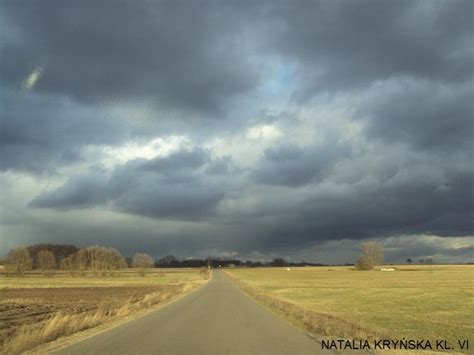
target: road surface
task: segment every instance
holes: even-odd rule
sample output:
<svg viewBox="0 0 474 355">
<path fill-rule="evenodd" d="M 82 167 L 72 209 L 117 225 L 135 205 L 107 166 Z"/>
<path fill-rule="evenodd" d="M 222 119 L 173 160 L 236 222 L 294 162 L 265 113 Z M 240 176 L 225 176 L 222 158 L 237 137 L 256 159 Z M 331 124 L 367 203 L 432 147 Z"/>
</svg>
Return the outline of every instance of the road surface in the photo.
<svg viewBox="0 0 474 355">
<path fill-rule="evenodd" d="M 242 293 L 222 271 L 214 271 L 212 278 L 207 284 L 198 290 L 158 310 L 60 350 L 54 354 L 201 354 L 205 355 L 256 354 L 283 354 L 287 355 L 331 353 L 327 350 L 321 351 L 321 344 L 304 333 L 273 314 Z"/>
</svg>

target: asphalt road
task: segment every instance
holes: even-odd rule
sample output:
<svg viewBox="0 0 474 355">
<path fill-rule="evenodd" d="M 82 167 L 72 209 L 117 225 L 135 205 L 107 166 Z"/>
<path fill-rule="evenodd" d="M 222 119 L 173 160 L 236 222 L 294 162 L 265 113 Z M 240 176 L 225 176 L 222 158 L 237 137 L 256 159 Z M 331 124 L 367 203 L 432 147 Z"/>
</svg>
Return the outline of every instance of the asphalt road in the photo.
<svg viewBox="0 0 474 355">
<path fill-rule="evenodd" d="M 242 293 L 222 271 L 214 271 L 211 280 L 200 289 L 158 310 L 60 350 L 54 354 L 203 354 L 207 355 L 216 354 L 222 355 L 229 354 L 270 354 L 274 355 L 281 354 L 290 355 L 305 354 L 332 353 L 327 350 L 322 351 L 320 343 L 314 340 L 304 333 L 273 314 Z"/>
</svg>

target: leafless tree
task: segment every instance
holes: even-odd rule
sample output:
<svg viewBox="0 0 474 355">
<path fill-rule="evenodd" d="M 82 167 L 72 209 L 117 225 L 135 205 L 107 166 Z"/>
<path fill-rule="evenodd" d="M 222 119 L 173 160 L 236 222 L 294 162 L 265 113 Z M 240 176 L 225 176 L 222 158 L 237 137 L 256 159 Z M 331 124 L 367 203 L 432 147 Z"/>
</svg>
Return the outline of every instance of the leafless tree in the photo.
<svg viewBox="0 0 474 355">
<path fill-rule="evenodd" d="M 76 275 L 76 268 L 75 259 L 76 255 L 75 254 L 71 254 L 73 255 L 70 255 L 61 260 L 60 267 L 61 270 L 69 271 L 72 277 Z"/>
<path fill-rule="evenodd" d="M 6 268 L 8 274 L 14 274 L 18 276 L 22 276 L 24 272 L 32 268 L 32 260 L 29 253 L 27 249 L 23 247 L 17 247 L 19 248 L 12 249 L 9 253 L 6 262 Z"/>
<path fill-rule="evenodd" d="M 356 261 L 355 265 L 356 269 L 361 270 L 372 270 L 374 267 L 370 262 L 366 255 L 359 255 Z"/>
<path fill-rule="evenodd" d="M 383 249 L 381 244 L 377 242 L 368 242 L 362 244 L 361 253 L 357 260 L 355 265 L 357 269 L 362 270 L 371 270 L 377 265 L 383 263 Z"/>
<path fill-rule="evenodd" d="M 138 268 L 139 270 L 138 272 L 140 276 L 145 276 L 147 267 L 148 268 L 150 268 L 154 266 L 154 262 L 153 258 L 149 255 L 145 253 L 136 253 L 133 258 L 133 262 L 132 264 L 134 268 Z"/>
<path fill-rule="evenodd" d="M 50 276 L 54 275 L 55 270 L 56 266 L 56 262 L 54 256 L 54 255 L 51 251 L 47 250 L 43 250 L 39 251 L 36 257 L 36 262 L 37 266 L 42 270 L 44 276 Z"/>
<path fill-rule="evenodd" d="M 74 269 L 78 272 L 80 276 L 84 276 L 88 267 L 89 267 L 90 262 L 90 258 L 89 253 L 87 249 L 81 249 L 73 255 L 73 265 Z"/>
<path fill-rule="evenodd" d="M 102 274 L 104 276 L 108 274 L 111 274 L 114 270 L 125 267 L 126 263 L 120 252 L 114 248 L 99 246 L 92 246 L 87 249 L 89 260 L 89 265 L 94 275 Z"/>
</svg>

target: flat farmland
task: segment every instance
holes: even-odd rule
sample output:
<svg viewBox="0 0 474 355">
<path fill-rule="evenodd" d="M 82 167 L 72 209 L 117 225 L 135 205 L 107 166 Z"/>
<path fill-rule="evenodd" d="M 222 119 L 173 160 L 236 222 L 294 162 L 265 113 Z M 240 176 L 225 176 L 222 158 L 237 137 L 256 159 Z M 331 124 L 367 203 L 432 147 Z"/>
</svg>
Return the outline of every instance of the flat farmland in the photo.
<svg viewBox="0 0 474 355">
<path fill-rule="evenodd" d="M 235 269 L 226 271 L 243 290 L 264 304 L 282 313 L 294 322 L 315 333 L 350 338 L 377 338 L 381 337 L 395 339 L 445 339 L 450 344 L 456 344 L 458 339 L 470 339 L 470 345 L 474 340 L 474 266 L 460 265 L 407 266 L 394 266 L 395 271 L 388 272 L 376 271 L 356 271 L 351 267 L 315 267 L 295 268 Z"/>
<path fill-rule="evenodd" d="M 72 277 L 64 273 L 58 273 L 53 277 L 44 277 L 38 273 L 28 273 L 23 277 L 10 277 L 0 276 L 0 353 L 18 353 L 35 347 L 64 336 L 71 335 L 79 331 L 92 328 L 110 322 L 114 322 L 139 313 L 170 300 L 193 289 L 203 283 L 210 276 L 206 270 L 190 269 L 153 269 L 144 277 L 137 276 L 137 272 L 130 270 L 116 271 L 113 275 L 105 277 L 94 277 L 90 274 L 83 277 Z"/>
</svg>

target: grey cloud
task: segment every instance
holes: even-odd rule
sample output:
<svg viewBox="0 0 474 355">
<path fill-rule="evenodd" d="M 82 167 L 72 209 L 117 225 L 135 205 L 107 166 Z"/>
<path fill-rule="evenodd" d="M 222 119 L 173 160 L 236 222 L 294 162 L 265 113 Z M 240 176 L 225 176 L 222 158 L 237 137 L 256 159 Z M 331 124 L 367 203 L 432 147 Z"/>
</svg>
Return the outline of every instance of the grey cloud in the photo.
<svg viewBox="0 0 474 355">
<path fill-rule="evenodd" d="M 471 138 L 473 131 L 473 118 L 474 106 L 472 102 L 472 84 L 456 85 L 439 85 L 429 82 L 406 79 L 391 81 L 375 89 L 374 98 L 363 103 L 359 113 L 364 116 L 368 116 L 368 122 L 366 130 L 368 136 L 377 138 L 387 142 L 405 142 L 413 146 L 417 149 L 449 152 L 453 150 L 464 150 L 472 148 Z"/>
<path fill-rule="evenodd" d="M 280 60 L 283 66 L 296 65 L 299 74 L 295 81 L 295 98 L 308 98 L 323 93 L 334 94 L 342 90 L 357 95 L 360 89 L 388 79 L 407 78 L 416 85 L 401 85 L 400 89 L 359 107 L 360 113 L 369 118 L 368 135 L 389 140 L 406 140 L 417 148 L 454 145 L 469 132 L 472 107 L 469 103 L 472 80 L 472 2 L 459 0 L 434 2 L 388 1 L 366 1 L 365 6 L 341 1 L 261 2 L 209 2 L 165 1 L 137 2 L 122 0 L 112 5 L 107 1 L 82 2 L 73 5 L 54 0 L 34 3 L 8 1 L 2 2 L 3 16 L 10 28 L 1 39 L 2 61 L 0 65 L 1 84 L 7 88 L 7 102 L 12 100 L 8 91 L 19 88 L 32 71 L 42 67 L 41 76 L 31 91 L 42 95 L 16 93 L 15 102 L 5 104 L 2 128 L 2 170 L 12 169 L 38 171 L 79 159 L 83 145 L 98 142 L 121 142 L 125 136 L 142 137 L 160 131 L 173 131 L 178 127 L 190 134 L 207 130 L 207 135 L 234 127 L 236 121 L 246 121 L 245 115 L 227 116 L 239 102 L 235 97 L 253 95 L 263 80 L 276 79 L 262 76 L 267 62 Z M 153 110 L 140 130 L 134 113 L 112 125 L 103 112 L 124 104 Z M 31 129 L 38 116 L 42 122 L 37 131 Z M 293 118 L 284 116 L 280 118 L 291 124 Z M 258 107 L 259 112 L 265 112 L 266 107 Z"/>
<path fill-rule="evenodd" d="M 168 108 L 213 111 L 223 107 L 225 99 L 252 91 L 260 83 L 263 60 L 269 56 L 282 58 L 298 65 L 301 82 L 295 97 L 311 97 L 314 93 L 355 88 L 393 77 L 405 76 L 445 82 L 468 81 L 472 79 L 472 2 L 459 0 L 430 2 L 394 1 L 366 1 L 362 4 L 342 1 L 255 2 L 228 2 L 208 1 L 204 3 L 181 1 L 162 1 L 136 2 L 124 0 L 111 4 L 107 1 L 84 2 L 66 5 L 60 1 L 51 0 L 38 3 L 4 2 L 3 8 L 8 18 L 14 19 L 14 35 L 6 36 L 2 48 L 4 60 L 1 67 L 2 78 L 10 85 L 18 85 L 38 66 L 43 66 L 43 73 L 35 90 L 71 95 L 82 100 L 100 102 L 109 99 L 146 100 Z"/>
<path fill-rule="evenodd" d="M 315 162 L 314 147 L 307 150 L 295 147 L 283 146 L 267 151 L 266 158 L 272 163 L 271 170 L 280 180 L 268 174 L 264 183 L 270 190 L 249 189 L 249 182 L 233 175 L 234 171 L 213 173 L 211 169 L 214 161 L 206 150 L 181 151 L 164 158 L 134 160 L 115 168 L 105 185 L 95 184 L 93 178 L 83 181 L 79 178 L 68 182 L 65 186 L 42 195 L 33 200 L 32 206 L 60 209 L 89 207 L 94 204 L 103 206 L 107 202 L 112 209 L 128 213 L 157 218 L 197 220 L 213 220 L 216 226 L 234 226 L 227 232 L 231 237 L 238 230 L 239 237 L 227 239 L 227 245 L 246 250 L 275 251 L 301 247 L 309 243 L 345 238 L 359 239 L 404 233 L 431 233 L 441 236 L 455 236 L 472 235 L 474 176 L 471 168 L 443 163 L 443 158 L 430 161 L 425 154 L 406 159 L 379 149 L 361 160 L 344 158 L 343 154 L 332 156 L 322 155 L 332 163 L 321 181 L 316 178 L 320 168 L 311 171 L 304 183 L 299 180 L 292 180 L 294 168 L 289 162 L 298 162 L 297 166 L 306 167 Z M 359 178 L 346 181 L 338 178 L 343 161 L 349 165 L 342 170 L 343 175 L 350 175 L 350 165 L 357 170 L 372 160 L 374 164 L 366 166 Z M 99 191 L 105 191 L 106 201 L 97 193 L 94 201 L 74 200 L 85 192 L 92 195 L 91 184 Z M 374 159 L 377 154 L 391 158 L 390 174 L 379 170 L 380 161 Z M 216 210 L 221 202 L 234 206 L 244 203 L 238 210 L 246 212 L 226 214 L 224 210 Z M 260 176 L 262 164 L 257 167 L 254 176 Z M 296 177 L 305 176 L 300 171 Z M 250 200 L 251 206 L 245 205 Z"/>
<path fill-rule="evenodd" d="M 210 161 L 210 157 L 208 152 L 201 148 L 197 148 L 190 151 L 182 150 L 175 153 L 168 157 L 163 158 L 161 157 L 153 159 L 144 164 L 142 168 L 146 170 L 153 170 L 162 174 L 170 175 L 178 174 L 182 174 L 199 168 Z"/>
<path fill-rule="evenodd" d="M 236 171 L 236 169 L 233 165 L 231 156 L 223 156 L 225 157 L 220 157 L 213 160 L 209 165 L 206 171 L 211 174 L 228 174 L 234 171 Z"/>
<path fill-rule="evenodd" d="M 455 160 L 447 162 L 444 156 L 436 158 L 430 155 L 418 153 L 410 157 L 404 157 L 405 152 L 391 153 L 385 147 L 379 147 L 360 158 L 356 156 L 344 161 L 339 160 L 329 175 L 321 182 L 314 182 L 298 187 L 285 187 L 267 191 L 271 199 L 262 192 L 261 197 L 262 201 L 268 200 L 267 204 L 261 203 L 251 214 L 240 217 L 258 231 L 259 237 L 251 241 L 258 250 L 282 250 L 301 247 L 315 241 L 337 240 L 343 238 L 360 239 L 398 234 L 430 233 L 442 236 L 466 236 L 473 235 L 474 205 L 474 173 L 470 166 L 459 165 Z M 351 176 L 351 167 L 356 170 L 360 177 L 340 180 L 339 174 Z M 391 162 L 385 169 L 383 163 Z"/>
<path fill-rule="evenodd" d="M 313 243 L 351 238 L 355 243 L 368 237 L 431 232 L 441 237 L 473 235 L 472 98 L 472 63 L 473 3 L 469 1 L 367 1 L 355 3 L 344 1 L 260 1 L 256 2 L 122 1 L 88 1 L 71 4 L 53 0 L 36 2 L 2 1 L 0 19 L 8 31 L 0 32 L 2 105 L 0 115 L 0 169 L 7 180 L 11 172 L 42 173 L 43 178 L 62 171 L 69 180 L 61 187 L 35 197 L 25 212 L 19 204 L 11 215 L 9 228 L 29 214 L 41 216 L 44 208 L 69 211 L 61 216 L 97 211 L 121 211 L 120 216 L 138 221 L 180 220 L 168 239 L 158 239 L 170 250 L 237 250 L 242 253 L 298 251 Z M 138 143 L 179 131 L 194 144 L 206 146 L 215 138 L 222 142 L 229 138 L 233 150 L 241 160 L 254 154 L 248 147 L 243 155 L 233 140 L 251 126 L 274 123 L 282 131 L 278 140 L 253 167 L 251 158 L 245 168 L 236 165 L 231 156 L 214 158 L 212 149 L 197 148 L 154 159 L 135 159 L 112 168 L 112 172 L 72 172 L 59 168 L 76 161 L 90 167 L 98 162 L 83 149 L 89 145 L 119 146 L 125 142 Z M 112 240 L 114 234 L 120 235 L 116 243 L 126 248 L 131 238 L 159 251 L 153 241 L 159 232 L 138 230 L 121 224 L 122 231 L 104 224 L 87 231 L 87 241 Z M 43 238 L 70 233 L 79 238 L 86 228 L 71 220 L 43 227 Z M 195 241 L 193 231 L 182 231 L 181 225 L 188 221 L 208 223 Z M 344 120 L 361 127 L 362 133 L 355 137 L 345 133 Z M 25 85 L 25 79 L 36 69 L 42 74 L 34 85 Z M 34 230 L 40 222 L 26 218 L 23 224 Z M 308 141 L 312 136 L 322 137 L 324 144 Z M 431 253 L 456 253 L 447 247 Z M 418 254 L 432 250 L 420 243 Z M 256 141 L 255 155 L 265 142 Z M 7 191 L 20 189 L 12 182 Z M 335 111 L 336 123 L 330 122 Z"/>
<path fill-rule="evenodd" d="M 179 151 L 166 157 L 149 160 L 143 159 L 135 159 L 115 168 L 109 177 L 105 174 L 98 175 L 94 174 L 72 178 L 61 187 L 45 193 L 31 200 L 30 207 L 59 209 L 70 208 L 85 208 L 109 204 L 114 210 L 151 217 L 183 219 L 193 219 L 213 215 L 218 203 L 224 196 L 225 187 L 206 176 L 204 163 L 212 161 L 203 149 L 198 149 L 191 151 Z"/>
<path fill-rule="evenodd" d="M 107 185 L 107 179 L 105 175 L 101 174 L 92 174 L 88 175 L 85 175 L 73 177 L 64 185 L 54 190 L 45 193 L 33 199 L 29 204 L 30 207 L 37 208 L 52 208 L 65 210 L 72 209 L 92 207 L 103 204 L 107 201 L 107 195 L 106 191 Z"/>
<path fill-rule="evenodd" d="M 470 236 L 460 237 L 442 237 L 434 235 L 416 234 L 409 235 L 398 235 L 385 238 L 356 240 L 344 239 L 325 242 L 308 247 L 304 250 L 292 251 L 287 254 L 283 253 L 281 254 L 290 256 L 299 255 L 300 259 L 309 260 L 316 260 L 320 262 L 333 263 L 334 261 L 333 255 L 338 255 L 339 262 L 344 262 L 353 263 L 360 251 L 360 244 L 369 241 L 378 241 L 382 243 L 384 250 L 384 259 L 387 263 L 406 264 L 409 257 L 413 263 L 417 264 L 419 259 L 432 257 L 436 263 L 453 262 L 465 263 L 472 261 L 474 242 L 474 237 Z"/>
<path fill-rule="evenodd" d="M 259 78 L 256 65 L 243 46 L 245 22 L 242 17 L 235 17 L 235 9 L 218 2 L 208 2 L 204 5 L 200 2 L 176 1 L 151 1 L 139 2 L 124 0 L 112 3 L 108 1 L 89 1 L 73 4 L 66 4 L 61 1 L 50 0 L 37 3 L 9 1 L 3 2 L 3 10 L 16 24 L 15 28 L 22 38 L 2 44 L 2 63 L 0 71 L 2 80 L 17 88 L 36 67 L 42 66 L 42 75 L 35 88 L 39 92 L 66 94 L 83 101 L 100 103 L 109 100 L 144 100 L 169 109 L 208 111 L 218 110 L 222 99 L 247 91 L 257 85 Z"/>
<path fill-rule="evenodd" d="M 472 39 L 473 23 L 472 19 L 473 3 L 469 1 L 438 1 L 434 2 L 392 1 L 377 1 L 369 0 L 364 2 L 330 1 L 281 2 L 273 8 L 272 15 L 281 20 L 279 28 L 272 37 L 272 42 L 278 52 L 296 60 L 300 65 L 300 74 L 305 82 L 304 86 L 298 90 L 297 97 L 301 98 L 310 97 L 318 92 L 328 92 L 357 89 L 376 81 L 403 76 L 450 82 L 467 81 L 472 79 Z"/>
<path fill-rule="evenodd" d="M 114 207 L 120 211 L 152 217 L 183 219 L 192 219 L 212 216 L 215 212 L 216 207 L 219 202 L 224 196 L 224 192 L 217 187 L 200 184 L 178 184 L 160 185 L 156 184 L 140 185 L 151 181 L 144 178 L 137 180 L 137 185 L 124 191 L 118 199 L 114 200 Z"/>
<path fill-rule="evenodd" d="M 3 103 L 0 118 L 0 170 L 13 170 L 41 172 L 54 170 L 58 166 L 65 165 L 82 160 L 81 149 L 84 145 L 93 144 L 98 145 L 109 144 L 114 145 L 138 135 L 145 138 L 148 134 L 145 128 L 141 127 L 140 122 L 129 120 L 101 109 L 93 109 L 79 104 L 63 96 L 47 95 L 41 95 L 7 90 L 2 93 Z"/>
<path fill-rule="evenodd" d="M 323 179 L 329 172 L 332 166 L 342 159 L 349 156 L 349 148 L 334 144 L 326 144 L 320 146 L 300 147 L 293 145 L 283 145 L 270 148 L 265 151 L 264 158 L 257 170 L 253 174 L 255 181 L 266 184 L 291 186 L 295 187 Z"/>
<path fill-rule="evenodd" d="M 400 236 L 387 238 L 383 241 L 386 257 L 389 261 L 403 262 L 410 257 L 415 264 L 421 258 L 429 257 L 434 258 L 435 262 L 445 262 L 450 259 L 462 262 L 469 262 L 472 258 L 474 250 L 474 236 L 461 238 L 457 237 L 444 238 L 434 235 L 404 235 Z"/>
</svg>

